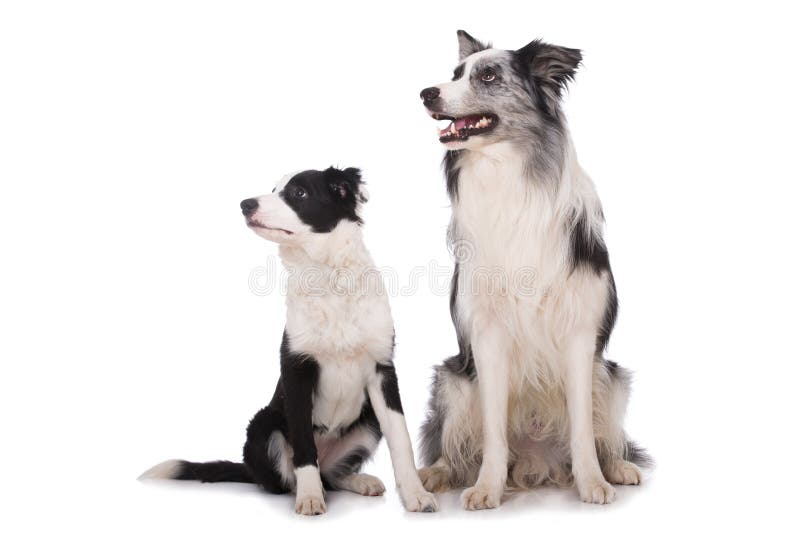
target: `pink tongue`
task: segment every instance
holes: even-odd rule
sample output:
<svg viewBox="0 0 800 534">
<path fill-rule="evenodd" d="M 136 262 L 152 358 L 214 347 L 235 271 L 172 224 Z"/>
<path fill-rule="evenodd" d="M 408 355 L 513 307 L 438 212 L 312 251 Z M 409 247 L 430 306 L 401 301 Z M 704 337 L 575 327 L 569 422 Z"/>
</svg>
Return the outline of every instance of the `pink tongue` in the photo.
<svg viewBox="0 0 800 534">
<path fill-rule="evenodd" d="M 458 119 L 453 123 L 457 131 L 458 130 L 467 127 L 467 126 L 469 122 L 467 118 L 460 118 L 462 119 Z"/>
</svg>

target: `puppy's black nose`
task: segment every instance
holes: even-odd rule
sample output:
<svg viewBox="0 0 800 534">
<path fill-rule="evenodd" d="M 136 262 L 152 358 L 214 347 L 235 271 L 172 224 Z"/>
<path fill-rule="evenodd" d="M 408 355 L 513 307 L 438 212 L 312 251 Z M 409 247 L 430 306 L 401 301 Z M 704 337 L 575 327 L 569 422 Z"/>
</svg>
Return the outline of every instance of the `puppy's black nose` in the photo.
<svg viewBox="0 0 800 534">
<path fill-rule="evenodd" d="M 242 211 L 243 215 L 248 216 L 257 210 L 259 205 L 258 200 L 254 198 L 244 199 L 240 204 Z"/>
<path fill-rule="evenodd" d="M 420 96 L 426 106 L 427 105 L 438 98 L 440 94 L 439 88 L 435 87 L 429 87 L 421 91 Z"/>
</svg>

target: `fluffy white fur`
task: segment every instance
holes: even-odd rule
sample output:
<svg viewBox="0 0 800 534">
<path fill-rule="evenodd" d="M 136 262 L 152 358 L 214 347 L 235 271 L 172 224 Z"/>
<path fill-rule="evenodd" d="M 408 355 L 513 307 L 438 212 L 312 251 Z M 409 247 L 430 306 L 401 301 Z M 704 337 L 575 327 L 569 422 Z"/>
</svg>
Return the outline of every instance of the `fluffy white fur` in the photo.
<svg viewBox="0 0 800 534">
<path fill-rule="evenodd" d="M 550 188 L 551 181 L 530 179 L 523 154 L 509 143 L 502 142 L 465 150 L 460 158 L 458 202 L 454 202 L 450 236 L 459 250 L 460 279 L 456 299 L 460 329 L 470 335 L 478 378 L 477 383 L 465 380 L 445 382 L 448 416 L 442 432 L 443 458 L 420 472 L 427 489 L 446 489 L 451 469 L 471 474 L 461 500 L 468 510 L 498 507 L 512 466 L 513 485 L 524 486 L 546 482 L 567 483 L 573 477 L 584 502 L 607 503 L 614 499 L 614 490 L 600 471 L 595 441 L 614 460 L 606 475 L 613 483 L 639 483 L 638 467 L 622 459 L 626 438 L 621 426 L 628 390 L 614 387 L 603 364 L 595 360 L 595 343 L 605 309 L 608 286 L 607 273 L 597 274 L 589 268 L 572 271 L 569 261 L 570 225 L 575 213 L 584 214 L 590 231 L 600 232 L 603 222 L 600 204 L 592 182 L 578 164 L 572 144 L 568 141 L 557 189 Z M 491 284 L 492 280 L 511 280 L 515 272 L 533 272 L 532 291 L 520 291 Z M 481 270 L 498 268 L 506 278 L 487 278 Z M 564 471 L 571 463 L 572 473 Z"/>
</svg>

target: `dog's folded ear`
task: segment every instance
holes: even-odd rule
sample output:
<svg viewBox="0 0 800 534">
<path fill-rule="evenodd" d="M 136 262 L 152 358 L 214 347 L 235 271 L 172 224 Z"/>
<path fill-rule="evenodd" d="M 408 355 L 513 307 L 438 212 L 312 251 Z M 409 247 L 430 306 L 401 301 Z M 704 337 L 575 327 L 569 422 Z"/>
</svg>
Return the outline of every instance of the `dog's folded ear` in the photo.
<svg viewBox="0 0 800 534">
<path fill-rule="evenodd" d="M 331 167 L 326 171 L 330 176 L 329 185 L 331 190 L 344 200 L 354 199 L 359 202 L 363 203 L 368 200 L 368 194 L 362 178 L 360 169 L 353 167 L 349 167 L 344 170 Z"/>
<path fill-rule="evenodd" d="M 536 82 L 551 92 L 554 97 L 559 98 L 563 90 L 573 78 L 582 59 L 581 50 L 552 45 L 537 39 L 517 51 L 516 54 L 529 69 L 531 74 Z"/>
<path fill-rule="evenodd" d="M 465 58 L 474 53 L 491 48 L 491 44 L 485 44 L 473 37 L 463 30 L 458 30 L 457 33 L 459 48 L 459 61 L 463 61 Z"/>
</svg>

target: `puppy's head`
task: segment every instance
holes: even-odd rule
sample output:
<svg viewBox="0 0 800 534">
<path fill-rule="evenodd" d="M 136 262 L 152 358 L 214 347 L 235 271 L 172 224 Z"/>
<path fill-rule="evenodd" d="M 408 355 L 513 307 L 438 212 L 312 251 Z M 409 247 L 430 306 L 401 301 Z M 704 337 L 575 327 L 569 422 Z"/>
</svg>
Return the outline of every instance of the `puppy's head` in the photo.
<svg viewBox="0 0 800 534">
<path fill-rule="evenodd" d="M 323 171 L 309 170 L 287 176 L 278 183 L 271 194 L 245 199 L 240 205 L 247 224 L 258 235 L 268 240 L 283 244 L 301 244 L 313 235 L 331 232 L 343 222 L 361 224 L 360 205 L 368 199 L 359 168 L 349 168 L 342 170 L 331 167 Z"/>
</svg>

